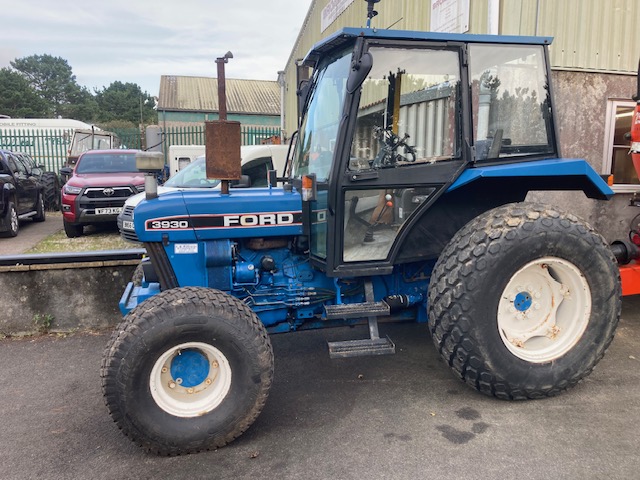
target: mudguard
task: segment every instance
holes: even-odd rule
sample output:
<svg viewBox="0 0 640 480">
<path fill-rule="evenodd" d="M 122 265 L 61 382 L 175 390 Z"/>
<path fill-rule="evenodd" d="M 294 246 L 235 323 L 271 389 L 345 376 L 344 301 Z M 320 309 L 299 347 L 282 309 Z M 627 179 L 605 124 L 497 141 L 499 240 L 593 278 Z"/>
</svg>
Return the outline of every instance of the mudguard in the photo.
<svg viewBox="0 0 640 480">
<path fill-rule="evenodd" d="M 464 171 L 446 191 L 450 192 L 481 179 L 497 179 L 502 178 L 517 182 L 519 187 L 527 191 L 534 190 L 582 190 L 588 198 L 609 200 L 615 193 L 585 159 L 546 159 L 544 160 L 494 165 L 487 165 L 475 166 Z"/>
</svg>

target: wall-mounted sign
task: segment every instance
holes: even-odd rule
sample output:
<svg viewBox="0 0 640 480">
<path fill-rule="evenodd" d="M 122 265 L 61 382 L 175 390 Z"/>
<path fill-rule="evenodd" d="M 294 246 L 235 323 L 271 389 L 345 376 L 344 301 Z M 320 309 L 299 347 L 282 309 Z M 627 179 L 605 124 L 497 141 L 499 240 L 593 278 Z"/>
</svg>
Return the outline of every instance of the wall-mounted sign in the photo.
<svg viewBox="0 0 640 480">
<path fill-rule="evenodd" d="M 431 18 L 430 29 L 435 32 L 456 33 L 464 33 L 469 31 L 469 0 L 431 0 Z"/>
<path fill-rule="evenodd" d="M 348 6 L 352 4 L 354 0 L 330 0 L 326 6 L 322 9 L 321 16 L 321 32 L 324 32 L 337 18 L 341 14 L 345 11 Z"/>
</svg>

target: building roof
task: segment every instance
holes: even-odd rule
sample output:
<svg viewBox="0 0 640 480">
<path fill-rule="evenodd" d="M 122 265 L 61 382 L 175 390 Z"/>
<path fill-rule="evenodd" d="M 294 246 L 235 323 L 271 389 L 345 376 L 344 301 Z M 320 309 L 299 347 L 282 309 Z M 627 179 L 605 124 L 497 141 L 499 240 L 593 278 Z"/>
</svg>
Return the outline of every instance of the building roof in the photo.
<svg viewBox="0 0 640 480">
<path fill-rule="evenodd" d="M 163 75 L 160 82 L 159 97 L 157 109 L 161 111 L 194 111 L 217 112 L 218 108 L 217 78 Z M 245 114 L 280 115 L 280 87 L 276 81 L 233 79 L 226 78 L 225 83 L 227 102 L 227 112 Z"/>
</svg>

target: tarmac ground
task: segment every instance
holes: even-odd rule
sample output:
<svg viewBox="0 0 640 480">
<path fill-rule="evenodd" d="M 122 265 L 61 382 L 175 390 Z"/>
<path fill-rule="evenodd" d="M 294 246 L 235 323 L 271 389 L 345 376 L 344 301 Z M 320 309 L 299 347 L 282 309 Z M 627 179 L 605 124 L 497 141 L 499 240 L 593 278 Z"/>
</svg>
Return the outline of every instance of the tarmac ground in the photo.
<svg viewBox="0 0 640 480">
<path fill-rule="evenodd" d="M 46 220 L 43 222 L 35 222 L 29 219 L 21 221 L 17 237 L 6 237 L 0 238 L 0 255 L 17 255 L 23 253 L 32 248 L 43 239 L 63 229 L 62 216 L 62 212 L 52 212 L 46 211 Z"/>
<path fill-rule="evenodd" d="M 107 413 L 102 397 L 99 374 L 100 360 L 110 333 L 78 334 L 65 337 L 49 336 L 0 340 L 0 446 L 2 479 L 201 479 L 330 479 L 625 479 L 640 478 L 640 297 L 627 297 L 623 303 L 623 315 L 613 344 L 593 373 L 579 385 L 557 397 L 537 401 L 509 402 L 486 397 L 457 380 L 440 359 L 423 324 L 381 324 L 381 334 L 387 334 L 396 342 L 396 355 L 329 360 L 326 341 L 365 336 L 366 327 L 329 329 L 271 336 L 276 359 L 275 380 L 265 409 L 248 431 L 233 443 L 216 451 L 171 458 L 148 455 L 122 435 Z"/>
</svg>

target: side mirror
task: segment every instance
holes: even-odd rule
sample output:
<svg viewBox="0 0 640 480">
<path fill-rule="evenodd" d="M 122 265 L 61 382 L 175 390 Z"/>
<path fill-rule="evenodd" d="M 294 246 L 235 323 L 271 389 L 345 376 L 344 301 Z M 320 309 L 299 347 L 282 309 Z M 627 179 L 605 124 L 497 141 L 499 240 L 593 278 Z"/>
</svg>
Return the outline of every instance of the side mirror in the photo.
<svg viewBox="0 0 640 480">
<path fill-rule="evenodd" d="M 364 81 L 370 72 L 373 64 L 373 56 L 368 52 L 363 54 L 357 62 L 352 62 L 352 66 L 350 74 L 347 80 L 346 89 L 349 93 L 354 93 Z"/>
<path fill-rule="evenodd" d="M 59 171 L 62 178 L 63 183 L 67 182 L 71 176 L 73 171 L 73 168 L 69 167 L 61 167 Z"/>
<path fill-rule="evenodd" d="M 298 101 L 298 118 L 300 118 L 304 109 L 310 90 L 310 82 L 308 79 L 300 81 L 299 86 L 297 91 Z"/>
</svg>

